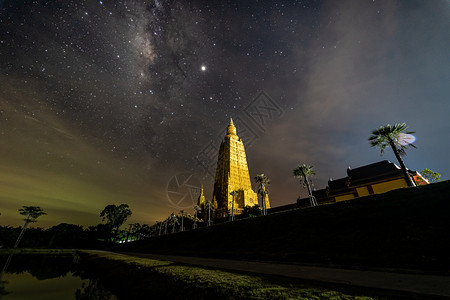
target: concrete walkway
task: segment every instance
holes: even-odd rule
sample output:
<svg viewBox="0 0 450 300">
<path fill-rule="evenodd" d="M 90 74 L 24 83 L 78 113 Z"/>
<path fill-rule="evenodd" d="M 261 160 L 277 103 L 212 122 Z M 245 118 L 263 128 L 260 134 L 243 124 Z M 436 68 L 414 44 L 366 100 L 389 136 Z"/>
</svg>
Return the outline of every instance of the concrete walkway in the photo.
<svg viewBox="0 0 450 300">
<path fill-rule="evenodd" d="M 321 267 L 272 263 L 254 262 L 234 260 L 209 258 L 177 256 L 152 254 L 117 252 L 121 254 L 145 258 L 175 262 L 209 267 L 223 269 L 254 273 L 274 275 L 332 283 L 372 288 L 414 293 L 423 295 L 447 297 L 450 299 L 450 276 L 425 275 L 421 274 L 410 274 L 376 271 L 367 271 Z"/>
</svg>

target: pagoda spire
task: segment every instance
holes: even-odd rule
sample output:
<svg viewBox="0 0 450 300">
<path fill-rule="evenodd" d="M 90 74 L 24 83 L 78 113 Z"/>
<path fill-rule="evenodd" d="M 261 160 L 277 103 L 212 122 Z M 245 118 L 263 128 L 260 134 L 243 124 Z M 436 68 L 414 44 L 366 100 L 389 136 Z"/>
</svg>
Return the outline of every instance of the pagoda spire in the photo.
<svg viewBox="0 0 450 300">
<path fill-rule="evenodd" d="M 227 135 L 236 135 L 236 128 L 234 124 L 233 125 L 233 121 L 231 117 L 230 120 L 229 124 L 227 128 Z"/>
</svg>

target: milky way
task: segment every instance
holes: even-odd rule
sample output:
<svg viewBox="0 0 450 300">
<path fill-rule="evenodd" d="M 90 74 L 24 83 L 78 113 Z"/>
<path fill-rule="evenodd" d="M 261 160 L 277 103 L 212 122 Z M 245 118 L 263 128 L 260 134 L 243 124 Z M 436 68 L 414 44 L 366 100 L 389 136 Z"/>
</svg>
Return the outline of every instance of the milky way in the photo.
<svg viewBox="0 0 450 300">
<path fill-rule="evenodd" d="M 251 177 L 263 172 L 272 179 L 271 196 L 272 206 L 293 203 L 298 195 L 306 193 L 292 176 L 292 170 L 299 162 L 316 166 L 315 187 L 323 188 L 330 177 L 343 177 L 348 164 L 357 167 L 383 159 L 396 159 L 388 152 L 382 159 L 376 150 L 369 147 L 367 139 L 371 130 L 388 123 L 405 122 L 417 133 L 417 148 L 408 152 L 406 163 L 413 170 L 432 169 L 449 178 L 449 144 L 444 137 L 450 130 L 448 97 L 450 92 L 449 35 L 450 6 L 447 1 L 272 1 L 247 3 L 198 1 L 0 1 L 0 204 L 0 224 L 20 224 L 17 209 L 23 205 L 41 205 L 49 214 L 40 222 L 43 227 L 65 222 L 89 225 L 100 222 L 99 213 L 106 204 L 128 203 L 133 211 L 132 221 L 150 224 L 183 207 L 188 206 L 201 184 L 205 185 L 205 196 L 212 196 L 212 176 L 215 169 L 213 157 L 230 117 L 236 119 L 237 130 L 246 145 Z M 189 178 L 191 183 L 181 188 L 174 186 L 174 179 Z"/>
</svg>

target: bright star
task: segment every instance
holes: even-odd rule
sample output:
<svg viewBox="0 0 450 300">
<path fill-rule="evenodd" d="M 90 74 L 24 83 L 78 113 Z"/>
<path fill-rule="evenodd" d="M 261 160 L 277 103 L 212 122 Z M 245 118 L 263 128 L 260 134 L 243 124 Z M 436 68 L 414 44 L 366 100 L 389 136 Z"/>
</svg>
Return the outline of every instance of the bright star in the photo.
<svg viewBox="0 0 450 300">
<path fill-rule="evenodd" d="M 201 71 L 206 71 L 206 66 L 204 65 L 201 66 Z"/>
</svg>

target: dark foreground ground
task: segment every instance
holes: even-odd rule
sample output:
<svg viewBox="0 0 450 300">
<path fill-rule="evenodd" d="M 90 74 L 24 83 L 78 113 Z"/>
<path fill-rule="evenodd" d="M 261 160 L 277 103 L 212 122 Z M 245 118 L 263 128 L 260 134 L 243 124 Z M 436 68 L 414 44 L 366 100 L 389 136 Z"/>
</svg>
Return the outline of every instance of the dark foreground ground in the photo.
<svg viewBox="0 0 450 300">
<path fill-rule="evenodd" d="M 101 283 L 121 299 L 311 299 L 348 300 L 399 299 L 447 299 L 450 295 L 450 278 L 446 276 L 418 275 L 322 268 L 283 264 L 274 264 L 216 259 L 202 259 L 190 257 L 181 257 L 141 254 L 123 255 L 109 252 L 84 250 L 80 253 L 87 272 L 99 277 Z"/>
<path fill-rule="evenodd" d="M 113 250 L 118 251 L 236 259 L 254 261 L 267 261 L 350 267 L 354 269 L 372 269 L 381 268 L 416 270 L 422 273 L 450 275 L 450 216 L 450 180 L 421 187 L 400 189 L 385 193 L 318 207 L 288 211 L 174 234 L 152 238 L 119 246 Z"/>
</svg>

